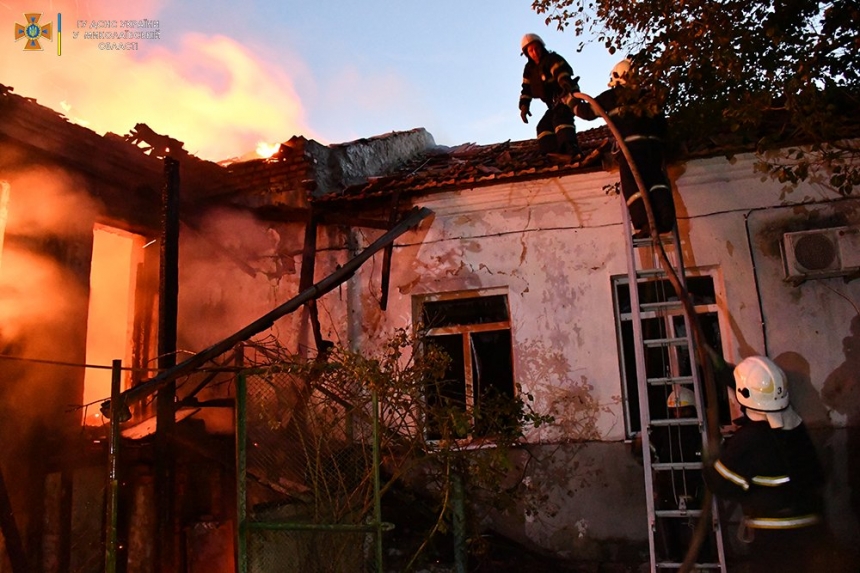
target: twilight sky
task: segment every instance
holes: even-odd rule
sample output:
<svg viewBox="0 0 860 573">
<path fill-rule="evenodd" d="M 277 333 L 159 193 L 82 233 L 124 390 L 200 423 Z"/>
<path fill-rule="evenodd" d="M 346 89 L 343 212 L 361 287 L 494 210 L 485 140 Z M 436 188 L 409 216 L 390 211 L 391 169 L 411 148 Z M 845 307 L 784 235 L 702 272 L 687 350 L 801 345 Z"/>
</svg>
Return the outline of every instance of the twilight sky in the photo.
<svg viewBox="0 0 860 573">
<path fill-rule="evenodd" d="M 187 150 L 209 160 L 221 160 L 251 152 L 262 142 L 275 144 L 298 134 L 325 143 L 339 143 L 399 130 L 426 127 L 438 144 L 487 143 L 534 138 L 534 126 L 545 106 L 536 101 L 528 126 L 520 121 L 517 104 L 524 57 L 519 54 L 520 37 L 529 31 L 541 35 L 549 48 L 564 55 L 573 67 L 584 92 L 595 95 L 605 88 L 609 71 L 620 56 L 610 56 L 602 46 L 590 44 L 582 54 L 575 51 L 579 41 L 570 33 L 558 33 L 530 9 L 530 0 L 399 0 L 246 1 L 210 0 L 140 0 L 132 3 L 103 0 L 0 0 L 0 61 L 0 82 L 96 131 L 126 134 L 138 121 L 184 142 Z M 25 24 L 24 13 L 41 13 L 40 25 L 52 24 L 52 40 L 40 39 L 41 51 L 24 51 L 26 38 L 15 41 L 14 24 Z M 157 32 L 158 38 L 111 39 L 85 38 L 85 33 L 123 33 L 123 20 L 158 20 L 157 28 L 136 28 L 134 32 Z M 133 45 L 133 50 L 99 49 L 103 43 Z M 62 37 L 57 37 L 57 13 L 61 15 Z M 593 126 L 577 120 L 580 131 Z"/>
</svg>

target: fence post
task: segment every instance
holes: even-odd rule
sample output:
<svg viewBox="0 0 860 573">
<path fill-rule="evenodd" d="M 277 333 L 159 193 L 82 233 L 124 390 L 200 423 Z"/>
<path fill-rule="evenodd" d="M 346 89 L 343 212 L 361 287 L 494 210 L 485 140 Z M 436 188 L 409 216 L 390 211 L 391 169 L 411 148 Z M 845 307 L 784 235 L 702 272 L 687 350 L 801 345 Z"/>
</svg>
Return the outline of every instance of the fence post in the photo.
<svg viewBox="0 0 860 573">
<path fill-rule="evenodd" d="M 110 416 L 109 448 L 108 461 L 108 497 L 106 507 L 105 573 L 115 573 L 117 564 L 117 553 L 118 537 L 117 533 L 118 495 L 118 465 L 121 415 L 119 413 L 123 410 L 120 396 L 121 390 L 122 360 L 112 360 L 111 401 L 117 414 Z"/>
<path fill-rule="evenodd" d="M 376 534 L 375 546 L 376 552 L 376 569 L 378 573 L 383 573 L 382 513 L 381 508 L 380 445 L 379 425 L 380 421 L 378 394 L 377 389 L 372 389 L 372 400 L 373 440 L 372 457 L 374 472 L 374 522 Z"/>
<path fill-rule="evenodd" d="M 237 376 L 235 408 L 236 469 L 236 498 L 237 504 L 236 527 L 236 573 L 247 573 L 248 568 L 247 557 L 247 526 L 246 521 L 247 517 L 246 466 L 247 457 L 246 446 L 246 394 L 247 388 L 245 371 L 240 371 Z"/>
<path fill-rule="evenodd" d="M 465 496 L 463 479 L 457 468 L 453 468 L 451 473 L 452 489 L 453 536 L 454 538 L 454 569 L 455 573 L 466 573 L 468 556 L 467 551 L 466 526 L 465 503 Z"/>
</svg>

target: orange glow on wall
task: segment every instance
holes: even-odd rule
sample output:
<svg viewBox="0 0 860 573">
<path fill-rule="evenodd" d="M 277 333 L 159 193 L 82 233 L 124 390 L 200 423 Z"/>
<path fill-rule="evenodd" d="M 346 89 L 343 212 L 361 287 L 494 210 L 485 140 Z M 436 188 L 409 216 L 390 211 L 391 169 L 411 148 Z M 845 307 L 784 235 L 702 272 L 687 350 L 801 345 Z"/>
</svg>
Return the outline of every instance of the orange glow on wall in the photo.
<svg viewBox="0 0 860 573">
<path fill-rule="evenodd" d="M 8 207 L 10 191 L 10 186 L 8 181 L 0 180 L 0 268 L 2 268 L 2 263 L 3 245 L 5 236 L 6 226 L 8 218 Z"/>
<path fill-rule="evenodd" d="M 122 359 L 124 367 L 131 365 L 132 333 L 134 318 L 134 293 L 137 269 L 143 258 L 144 237 L 97 224 L 93 231 L 94 237 L 91 273 L 86 355 L 86 364 L 110 366 L 113 360 Z M 84 423 L 90 425 L 101 425 L 103 421 L 98 408 L 98 403 L 110 396 L 111 369 L 88 368 L 85 373 L 83 404 L 97 403 L 85 409 Z M 123 388 L 128 388 L 129 377 L 126 373 L 123 377 Z"/>
</svg>

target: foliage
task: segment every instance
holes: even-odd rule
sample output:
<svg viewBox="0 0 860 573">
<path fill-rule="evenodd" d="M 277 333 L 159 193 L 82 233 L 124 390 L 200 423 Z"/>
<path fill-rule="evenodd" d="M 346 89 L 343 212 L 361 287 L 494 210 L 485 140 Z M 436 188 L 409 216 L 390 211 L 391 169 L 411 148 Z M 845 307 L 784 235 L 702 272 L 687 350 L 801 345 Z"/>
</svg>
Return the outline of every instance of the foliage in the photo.
<svg viewBox="0 0 860 573">
<path fill-rule="evenodd" d="M 858 146 L 842 141 L 857 134 L 856 114 L 860 84 L 860 4 L 855 0 L 660 0 L 611 2 L 607 0 L 534 0 L 531 5 L 537 13 L 546 15 L 546 24 L 572 30 L 579 37 L 595 38 L 612 53 L 631 55 L 639 71 L 639 80 L 664 103 L 679 137 L 689 142 L 697 135 L 726 142 L 756 144 L 759 152 L 786 142 L 807 145 L 802 155 L 761 157 L 760 171 L 789 185 L 817 176 L 822 183 L 847 196 L 860 181 L 857 164 Z"/>
<path fill-rule="evenodd" d="M 367 492 L 355 493 L 355 486 L 368 487 L 372 465 L 367 445 L 372 439 L 372 394 L 377 396 L 380 419 L 379 441 L 386 477 L 383 494 L 399 483 L 420 485 L 434 500 L 437 518 L 426 539 L 451 528 L 454 481 L 461 479 L 466 489 L 465 500 L 473 509 L 480 505 L 505 509 L 522 500 L 521 475 L 515 475 L 509 452 L 520 443 L 526 429 L 554 422 L 552 418 L 533 410 L 534 396 L 520 391 L 516 397 L 485 396 L 472 411 L 441 393 L 449 359 L 438 347 L 399 329 L 370 355 L 334 345 L 311 361 L 288 353 L 272 339 L 255 345 L 257 360 L 250 359 L 257 369 L 263 368 L 267 381 L 289 374 L 290 386 L 278 385 L 277 399 L 261 399 L 262 425 L 280 431 L 271 441 L 277 444 L 301 442 L 306 465 L 304 483 L 316 499 L 332 497 L 324 502 L 327 512 L 339 519 L 348 513 L 359 518 L 371 509 Z M 351 467 L 364 467 L 365 478 L 331 466 L 344 459 L 349 452 Z M 365 507 L 357 509 L 342 499 L 361 500 Z M 356 464 L 356 455 L 366 458 Z M 276 409 L 265 409 L 278 401 Z M 269 484 L 279 479 L 272 474 Z M 436 400 L 426 399 L 436 393 Z"/>
</svg>

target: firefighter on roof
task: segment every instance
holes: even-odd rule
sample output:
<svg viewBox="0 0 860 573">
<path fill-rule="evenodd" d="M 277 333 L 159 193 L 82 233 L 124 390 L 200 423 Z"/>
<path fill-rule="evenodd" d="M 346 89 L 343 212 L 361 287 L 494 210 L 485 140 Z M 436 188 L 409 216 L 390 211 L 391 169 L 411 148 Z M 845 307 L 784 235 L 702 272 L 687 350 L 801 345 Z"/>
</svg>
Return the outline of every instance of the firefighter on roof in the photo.
<svg viewBox="0 0 860 573">
<path fill-rule="evenodd" d="M 648 92 L 630 87 L 631 61 L 626 59 L 614 66 L 610 74 L 609 89 L 593 98 L 605 111 L 623 137 L 648 192 L 657 227 L 657 233 L 671 232 L 675 224 L 675 211 L 670 184 L 665 165 L 665 143 L 667 132 L 666 120 L 662 112 L 651 105 L 645 105 Z M 619 166 L 622 193 L 626 201 L 636 236 L 645 237 L 651 235 L 645 209 L 640 192 L 626 159 L 616 144 L 612 152 Z M 597 115 L 586 101 L 577 101 L 573 107 L 574 115 L 587 120 L 597 119 Z"/>
<path fill-rule="evenodd" d="M 775 571 L 786 572 L 838 570 L 834 565 L 836 554 L 829 535 L 822 521 L 823 500 L 821 496 L 824 474 L 814 446 L 800 417 L 791 407 L 785 373 L 772 361 L 762 355 L 745 358 L 734 370 L 735 393 L 745 415 L 735 423 L 740 426 L 733 436 L 729 438 L 716 461 L 705 465 L 705 480 L 716 496 L 739 501 L 744 514 L 738 536 L 750 545 L 750 558 L 755 572 Z"/>
<path fill-rule="evenodd" d="M 528 59 L 523 72 L 522 87 L 519 103 L 520 114 L 524 123 L 528 123 L 531 101 L 535 98 L 541 100 L 549 107 L 537 125 L 538 146 L 543 153 L 569 155 L 573 162 L 581 155 L 574 123 L 574 117 L 570 108 L 565 102 L 573 93 L 578 91 L 578 77 L 573 77 L 572 68 L 564 58 L 557 53 L 547 50 L 542 39 L 535 34 L 526 34 L 521 41 L 522 52 Z"/>
</svg>

